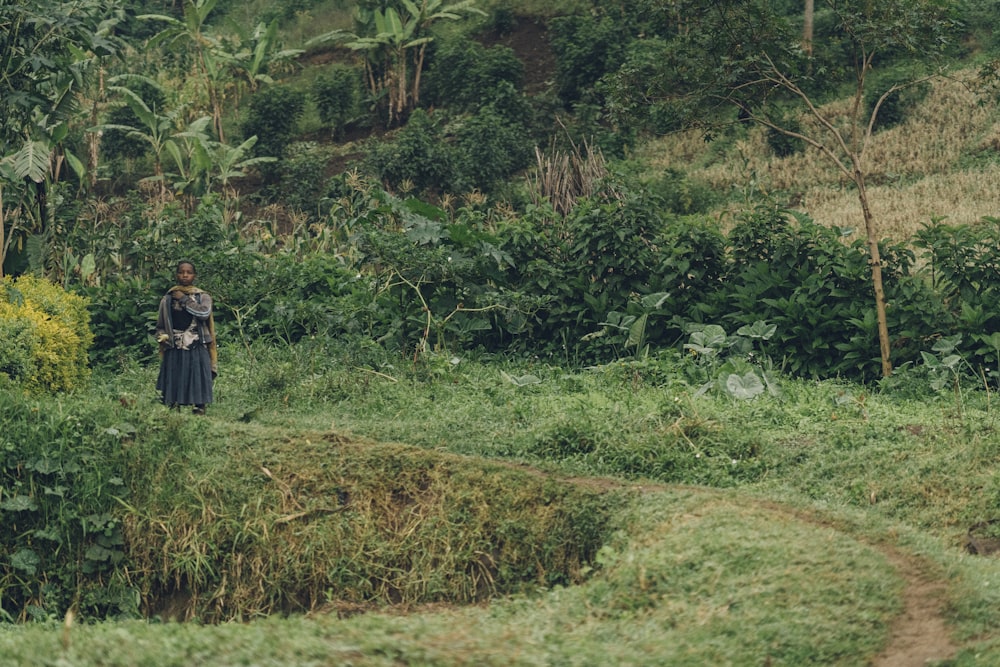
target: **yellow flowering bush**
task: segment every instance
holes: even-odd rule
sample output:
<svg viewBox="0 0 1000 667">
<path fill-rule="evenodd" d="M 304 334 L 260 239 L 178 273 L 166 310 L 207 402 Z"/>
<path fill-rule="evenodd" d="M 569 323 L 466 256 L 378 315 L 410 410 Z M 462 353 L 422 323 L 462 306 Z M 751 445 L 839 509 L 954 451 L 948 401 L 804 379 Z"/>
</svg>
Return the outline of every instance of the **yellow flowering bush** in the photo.
<svg viewBox="0 0 1000 667">
<path fill-rule="evenodd" d="M 66 292 L 58 286 L 41 279 L 26 275 L 13 279 L 6 277 L 0 284 L 0 372 L 23 385 L 30 390 L 60 391 L 73 389 L 89 377 L 88 350 L 93 341 L 86 299 Z"/>
</svg>

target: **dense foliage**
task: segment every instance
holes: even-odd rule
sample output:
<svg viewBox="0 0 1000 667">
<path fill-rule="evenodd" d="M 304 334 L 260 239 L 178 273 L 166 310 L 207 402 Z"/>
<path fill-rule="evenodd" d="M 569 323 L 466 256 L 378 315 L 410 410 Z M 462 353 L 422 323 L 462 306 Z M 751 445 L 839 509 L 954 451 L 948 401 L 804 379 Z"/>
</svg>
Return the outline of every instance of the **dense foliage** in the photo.
<svg viewBox="0 0 1000 667">
<path fill-rule="evenodd" d="M 21 385 L 30 390 L 63 391 L 81 387 L 89 377 L 88 354 L 93 338 L 89 325 L 90 318 L 87 301 L 43 280 L 26 275 L 16 279 L 6 278 L 0 284 L 0 338 L 4 341 L 0 349 L 0 375 Z"/>
</svg>

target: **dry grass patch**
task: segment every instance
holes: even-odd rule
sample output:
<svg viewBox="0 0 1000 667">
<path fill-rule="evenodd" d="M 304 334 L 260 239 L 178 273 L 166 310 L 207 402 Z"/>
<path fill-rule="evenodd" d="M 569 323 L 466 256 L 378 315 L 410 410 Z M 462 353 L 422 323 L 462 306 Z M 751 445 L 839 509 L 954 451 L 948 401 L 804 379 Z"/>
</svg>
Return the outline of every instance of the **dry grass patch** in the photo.
<svg viewBox="0 0 1000 667">
<path fill-rule="evenodd" d="M 946 216 L 950 224 L 972 223 L 1000 212 L 1000 167 L 993 164 L 970 169 L 960 167 L 966 156 L 1000 150 L 1000 124 L 995 103 L 982 104 L 968 86 L 975 72 L 963 71 L 953 78 L 936 80 L 927 96 L 903 124 L 874 134 L 866 156 L 870 203 L 882 235 L 895 240 L 905 240 L 934 216 Z M 680 133 L 651 143 L 638 154 L 654 169 L 685 166 L 690 177 L 723 192 L 745 191 L 751 181 L 762 194 L 778 193 L 792 207 L 806 212 L 822 225 L 860 228 L 863 219 L 854 187 L 830 160 L 812 147 L 786 158 L 775 158 L 768 146 L 764 128 L 752 127 L 721 154 L 697 132 Z M 822 107 L 825 115 L 833 119 L 842 118 L 850 111 L 851 100 L 840 100 Z M 822 136 L 815 119 L 803 115 L 798 120 L 810 136 Z M 726 206 L 715 213 L 721 216 L 744 202 Z"/>
<path fill-rule="evenodd" d="M 144 510 L 130 514 L 126 520 L 129 551 L 148 612 L 172 618 L 215 620 L 258 617 L 278 612 L 313 610 L 329 604 L 419 604 L 433 602 L 469 603 L 538 586 L 578 583 L 605 536 L 613 505 L 607 493 L 499 464 L 405 446 L 355 441 L 333 435 L 259 441 L 250 447 L 241 446 L 237 437 L 226 450 L 179 471 L 186 478 L 162 485 L 176 490 L 139 501 Z"/>
</svg>

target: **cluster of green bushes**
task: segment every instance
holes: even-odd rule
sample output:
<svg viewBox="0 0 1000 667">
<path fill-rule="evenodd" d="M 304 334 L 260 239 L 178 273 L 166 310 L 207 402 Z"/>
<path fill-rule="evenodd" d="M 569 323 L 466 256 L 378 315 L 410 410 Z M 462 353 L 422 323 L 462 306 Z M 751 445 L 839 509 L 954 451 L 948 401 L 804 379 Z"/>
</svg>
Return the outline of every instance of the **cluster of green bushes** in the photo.
<svg viewBox="0 0 1000 667">
<path fill-rule="evenodd" d="M 25 275 L 14 279 L 8 277 L 0 281 L 0 357 L 0 374 L 30 390 L 64 391 L 80 387 L 89 376 L 88 355 L 93 336 L 89 327 L 89 314 L 86 300 L 80 296 L 68 293 L 45 280 Z"/>
<path fill-rule="evenodd" d="M 596 363 L 681 347 L 700 325 L 720 325 L 729 333 L 761 321 L 777 328 L 764 351 L 780 369 L 798 376 L 870 379 L 880 375 L 874 303 L 866 245 L 848 230 L 826 228 L 768 203 L 740 214 L 727 234 L 705 215 L 676 215 L 664 198 L 619 184 L 580 202 L 564 217 L 545 206 L 531 206 L 513 217 L 473 202 L 452 211 L 414 198 L 400 199 L 369 182 L 344 176 L 326 183 L 325 220 L 289 231 L 226 225 L 220 203 L 207 198 L 191 216 L 169 206 L 152 219 L 146 213 L 122 217 L 127 245 L 116 241 L 95 255 L 118 257 L 123 266 L 101 265 L 101 279 L 83 289 L 92 303 L 95 361 L 106 362 L 124 357 L 147 358 L 154 352 L 149 337 L 158 295 L 170 285 L 173 264 L 182 257 L 197 262 L 201 285 L 215 295 L 223 342 L 247 345 L 260 338 L 289 345 L 305 337 L 355 337 L 408 357 L 436 349 L 538 355 L 571 365 Z M 917 363 L 938 337 L 962 334 L 971 367 L 997 368 L 997 351 L 985 333 L 1000 323 L 995 304 L 1000 275 L 995 275 L 997 221 L 988 219 L 971 226 L 931 225 L 909 244 L 884 242 L 881 247 L 894 364 Z M 924 256 L 927 269 L 918 270 L 913 247 Z"/>
</svg>

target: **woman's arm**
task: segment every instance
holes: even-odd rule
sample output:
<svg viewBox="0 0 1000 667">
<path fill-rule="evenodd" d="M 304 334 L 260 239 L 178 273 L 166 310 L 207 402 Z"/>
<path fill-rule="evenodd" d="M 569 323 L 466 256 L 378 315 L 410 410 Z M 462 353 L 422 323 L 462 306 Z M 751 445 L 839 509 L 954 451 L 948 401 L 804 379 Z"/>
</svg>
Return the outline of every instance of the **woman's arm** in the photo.
<svg viewBox="0 0 1000 667">
<path fill-rule="evenodd" d="M 188 313 L 199 319 L 205 320 L 212 314 L 212 297 L 206 292 L 199 292 L 185 298 L 187 299 L 181 301 Z"/>
</svg>

